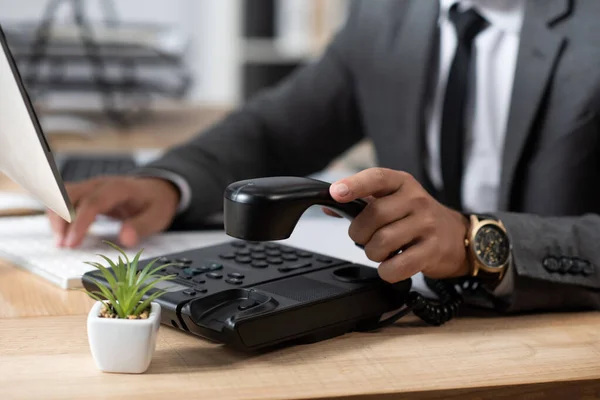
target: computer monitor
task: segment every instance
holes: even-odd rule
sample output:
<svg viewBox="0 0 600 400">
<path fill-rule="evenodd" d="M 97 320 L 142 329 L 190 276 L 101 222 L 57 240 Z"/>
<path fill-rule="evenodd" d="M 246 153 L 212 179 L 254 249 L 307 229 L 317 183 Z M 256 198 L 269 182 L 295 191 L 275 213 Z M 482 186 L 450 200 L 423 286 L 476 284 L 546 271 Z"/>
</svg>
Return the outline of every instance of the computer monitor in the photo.
<svg viewBox="0 0 600 400">
<path fill-rule="evenodd" d="M 2 28 L 0 25 L 0 41 L 2 49 L 0 53 L 0 169 L 3 173 L 54 212 L 68 222 L 72 221 L 74 214 L 74 210 L 56 165 L 55 161 L 19 72 Z"/>
</svg>

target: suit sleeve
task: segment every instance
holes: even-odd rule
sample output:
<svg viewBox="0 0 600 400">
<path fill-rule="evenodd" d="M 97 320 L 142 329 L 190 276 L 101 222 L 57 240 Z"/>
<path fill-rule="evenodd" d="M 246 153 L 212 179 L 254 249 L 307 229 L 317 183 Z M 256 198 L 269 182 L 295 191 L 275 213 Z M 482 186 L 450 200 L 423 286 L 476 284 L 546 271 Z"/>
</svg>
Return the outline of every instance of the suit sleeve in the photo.
<svg viewBox="0 0 600 400">
<path fill-rule="evenodd" d="M 495 214 L 506 226 L 512 244 L 511 289 L 503 299 L 503 309 L 508 312 L 564 311 L 586 309 L 600 309 L 600 252 L 597 247 L 600 236 L 600 216 L 593 214 L 576 217 L 546 217 L 517 213 L 502 213 Z"/>
<path fill-rule="evenodd" d="M 354 12 L 349 15 L 345 26 L 335 37 L 319 59 L 307 65 L 300 67 L 279 85 L 264 91 L 218 123 L 192 140 L 170 150 L 159 160 L 147 166 L 149 170 L 162 170 L 178 175 L 185 180 L 190 190 L 190 206 L 176 217 L 172 228 L 191 229 L 200 225 L 206 216 L 221 211 L 224 191 L 227 185 L 235 181 L 257 177 L 280 175 L 304 176 L 322 170 L 336 157 L 363 138 L 361 123 L 355 102 L 353 77 L 348 65 L 347 56 L 353 39 L 351 28 Z"/>
</svg>

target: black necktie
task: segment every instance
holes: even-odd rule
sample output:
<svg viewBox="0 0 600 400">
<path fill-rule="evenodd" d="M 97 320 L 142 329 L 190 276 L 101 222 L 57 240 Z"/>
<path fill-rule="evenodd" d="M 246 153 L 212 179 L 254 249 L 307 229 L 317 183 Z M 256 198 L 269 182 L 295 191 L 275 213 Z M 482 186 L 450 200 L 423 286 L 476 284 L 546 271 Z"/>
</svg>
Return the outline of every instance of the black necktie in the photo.
<svg viewBox="0 0 600 400">
<path fill-rule="evenodd" d="M 465 108 L 468 90 L 469 72 L 471 63 L 472 43 L 475 37 L 488 23 L 475 10 L 471 9 L 461 12 L 455 4 L 450 10 L 450 19 L 454 24 L 457 35 L 457 45 L 455 54 L 448 78 L 443 107 L 441 130 L 441 166 L 446 204 L 450 207 L 461 210 L 462 206 L 461 192 L 463 169 L 463 149 L 465 138 Z"/>
</svg>

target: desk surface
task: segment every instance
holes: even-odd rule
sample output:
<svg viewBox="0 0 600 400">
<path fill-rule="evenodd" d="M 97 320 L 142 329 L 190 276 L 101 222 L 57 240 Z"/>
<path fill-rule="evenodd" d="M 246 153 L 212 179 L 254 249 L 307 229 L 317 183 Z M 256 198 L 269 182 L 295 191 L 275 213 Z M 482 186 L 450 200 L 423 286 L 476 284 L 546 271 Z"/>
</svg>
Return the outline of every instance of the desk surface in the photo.
<svg viewBox="0 0 600 400">
<path fill-rule="evenodd" d="M 96 369 L 89 351 L 86 332 L 86 317 L 92 303 L 83 293 L 62 290 L 39 278 L 0 261 L 0 397 L 8 399 L 119 398 L 161 399 L 167 396 L 228 399 L 364 398 L 394 398 L 400 392 L 404 398 L 485 398 L 499 396 L 513 398 L 518 394 L 536 394 L 536 398 L 569 398 L 586 395 L 593 397 L 600 392 L 600 315 L 596 313 L 541 315 L 495 318 L 487 317 L 463 317 L 438 328 L 424 327 L 409 318 L 378 333 L 356 333 L 307 346 L 300 346 L 255 356 L 240 354 L 164 326 L 160 330 L 156 354 L 148 373 L 141 375 L 104 374 Z M 190 117 L 190 126 L 181 124 L 180 135 L 159 136 L 156 129 L 85 139 L 52 138 L 54 149 L 78 149 L 83 144 L 98 143 L 105 148 L 164 146 L 165 142 L 181 140 L 218 118 L 219 112 L 198 111 Z M 0 190 L 8 187 L 0 181 Z"/>
</svg>

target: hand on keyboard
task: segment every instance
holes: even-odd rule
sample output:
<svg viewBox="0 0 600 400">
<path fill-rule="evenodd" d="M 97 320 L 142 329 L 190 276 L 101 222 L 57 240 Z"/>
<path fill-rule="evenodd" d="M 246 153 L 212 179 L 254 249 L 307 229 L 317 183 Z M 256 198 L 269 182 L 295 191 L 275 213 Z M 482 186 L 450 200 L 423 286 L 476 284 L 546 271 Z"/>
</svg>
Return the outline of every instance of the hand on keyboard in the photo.
<svg viewBox="0 0 600 400">
<path fill-rule="evenodd" d="M 98 216 L 103 215 L 123 221 L 122 227 L 119 235 L 119 241 L 122 246 L 133 247 L 143 238 L 162 231 L 168 227 L 175 215 L 179 201 L 179 193 L 176 187 L 166 180 L 151 178 L 117 177 L 100 177 L 77 183 L 67 184 L 68 194 L 76 209 L 76 218 L 70 225 L 51 211 L 47 212 L 59 247 L 65 247 L 74 248 L 79 246 L 85 237 L 90 227 Z"/>
</svg>

